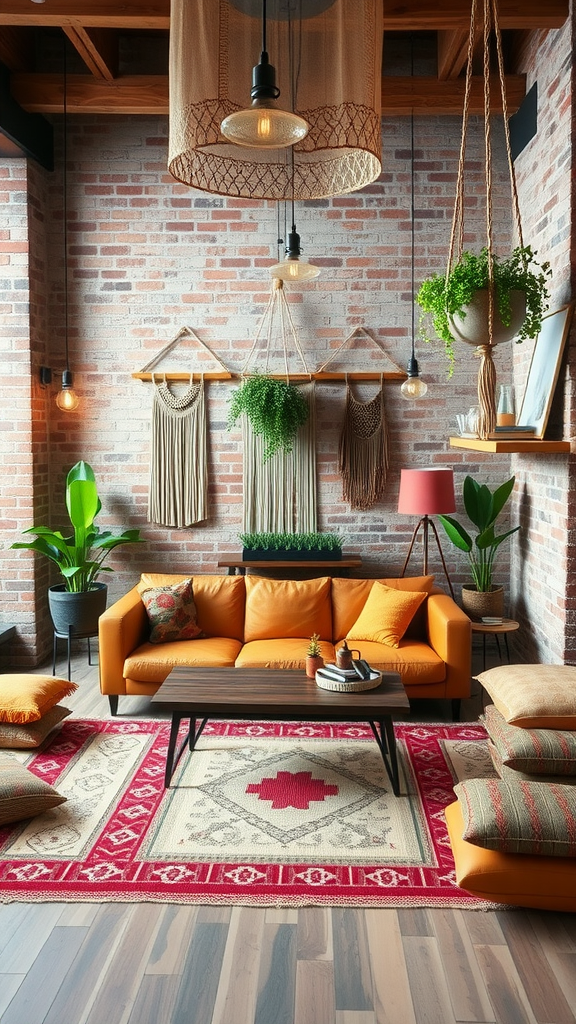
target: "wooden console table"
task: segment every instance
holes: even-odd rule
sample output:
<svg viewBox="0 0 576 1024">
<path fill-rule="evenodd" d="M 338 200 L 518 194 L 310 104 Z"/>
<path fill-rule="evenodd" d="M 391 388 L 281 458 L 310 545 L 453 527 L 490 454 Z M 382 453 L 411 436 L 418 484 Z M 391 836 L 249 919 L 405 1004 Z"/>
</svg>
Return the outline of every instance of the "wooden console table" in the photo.
<svg viewBox="0 0 576 1024">
<path fill-rule="evenodd" d="M 323 569 L 330 570 L 333 575 L 349 575 L 351 569 L 362 569 L 362 559 L 358 557 L 329 560 L 266 560 L 244 561 L 241 556 L 233 554 L 223 554 L 217 563 L 218 567 L 226 567 L 229 575 L 241 574 L 245 575 L 247 568 L 276 569 L 284 569 L 288 568 L 299 569 Z"/>
</svg>

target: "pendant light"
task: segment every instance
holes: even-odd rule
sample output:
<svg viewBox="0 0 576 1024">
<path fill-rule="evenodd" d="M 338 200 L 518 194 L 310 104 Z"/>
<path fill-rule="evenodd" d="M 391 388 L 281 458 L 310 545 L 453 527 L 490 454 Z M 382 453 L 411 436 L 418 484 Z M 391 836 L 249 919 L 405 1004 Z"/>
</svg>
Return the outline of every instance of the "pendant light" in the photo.
<svg viewBox="0 0 576 1024">
<path fill-rule="evenodd" d="M 266 38 L 266 0 L 262 0 L 262 49 L 259 62 L 252 71 L 251 107 L 228 115 L 221 123 L 221 132 L 229 141 L 241 146 L 268 149 L 277 149 L 291 146 L 305 138 L 309 130 L 309 124 L 303 118 L 293 112 L 280 109 L 274 104 L 281 92 L 276 85 L 276 70 L 269 62 Z"/>
<path fill-rule="evenodd" d="M 402 397 L 407 400 L 413 400 L 421 398 L 427 393 L 428 385 L 420 378 L 418 362 L 415 353 L 415 217 L 414 188 L 414 116 L 412 113 L 410 122 L 411 142 L 411 355 L 407 364 L 407 378 L 400 387 Z M 414 71 L 413 50 L 413 39 L 411 45 L 411 54 L 412 76 Z"/>
<path fill-rule="evenodd" d="M 66 38 L 64 35 L 64 74 L 63 97 L 63 225 L 64 247 L 64 286 L 65 328 L 64 332 L 65 344 L 65 368 L 62 372 L 61 389 L 56 397 L 56 404 L 61 411 L 73 411 L 79 406 L 79 398 L 73 388 L 73 379 L 69 366 L 68 323 L 68 242 L 67 179 L 67 73 Z"/>
<path fill-rule="evenodd" d="M 294 204 L 292 200 L 292 228 L 288 236 L 288 243 L 285 250 L 286 259 L 272 266 L 270 271 L 273 278 L 278 278 L 284 281 L 311 280 L 319 276 L 321 272 L 320 268 L 301 259 L 300 236 L 297 232 L 294 220 Z"/>
</svg>

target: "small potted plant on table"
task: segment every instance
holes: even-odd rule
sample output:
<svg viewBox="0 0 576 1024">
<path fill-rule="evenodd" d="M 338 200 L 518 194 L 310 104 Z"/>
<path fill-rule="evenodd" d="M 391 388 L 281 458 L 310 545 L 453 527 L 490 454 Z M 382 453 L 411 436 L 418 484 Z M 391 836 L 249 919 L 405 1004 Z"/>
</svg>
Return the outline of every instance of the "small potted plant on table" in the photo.
<svg viewBox="0 0 576 1024">
<path fill-rule="evenodd" d="M 320 635 L 316 633 L 311 636 L 308 646 L 306 660 L 306 675 L 314 680 L 317 669 L 324 667 L 324 660 L 321 654 Z"/>
</svg>

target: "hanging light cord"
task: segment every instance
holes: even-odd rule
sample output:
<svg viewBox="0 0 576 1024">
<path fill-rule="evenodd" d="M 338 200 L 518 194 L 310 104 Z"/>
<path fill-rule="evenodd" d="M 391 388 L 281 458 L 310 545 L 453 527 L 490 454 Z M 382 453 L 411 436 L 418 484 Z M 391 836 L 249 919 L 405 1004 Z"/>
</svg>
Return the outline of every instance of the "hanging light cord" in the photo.
<svg viewBox="0 0 576 1024">
<path fill-rule="evenodd" d="M 412 111 L 411 118 L 411 333 L 412 337 L 411 344 L 411 358 L 415 360 L 415 301 L 414 297 L 415 285 L 415 212 L 414 189 L 414 115 Z M 413 56 L 412 58 L 412 67 L 413 65 Z"/>
<path fill-rule="evenodd" d="M 63 89 L 63 220 L 64 256 L 64 290 L 65 312 L 65 368 L 69 371 L 69 353 L 68 330 L 69 326 L 68 317 L 68 305 L 68 221 L 67 198 L 67 68 L 66 37 L 64 34 L 63 51 L 64 58 L 63 63 L 64 74 Z"/>
<path fill-rule="evenodd" d="M 262 0 L 262 53 L 267 55 L 267 21 L 266 4 L 266 0 Z"/>
</svg>

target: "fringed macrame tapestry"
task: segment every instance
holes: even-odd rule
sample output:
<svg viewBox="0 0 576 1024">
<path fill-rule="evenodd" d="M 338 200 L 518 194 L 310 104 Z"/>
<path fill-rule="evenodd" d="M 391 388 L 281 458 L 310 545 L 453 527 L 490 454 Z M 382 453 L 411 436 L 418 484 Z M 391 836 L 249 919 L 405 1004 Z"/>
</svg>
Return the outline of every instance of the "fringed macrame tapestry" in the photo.
<svg viewBox="0 0 576 1024">
<path fill-rule="evenodd" d="M 278 452 L 263 463 L 264 440 L 261 435 L 255 435 L 246 416 L 242 416 L 243 442 L 243 530 L 247 532 L 317 532 L 317 518 L 315 443 L 316 424 L 314 383 L 307 383 L 301 387 L 309 405 L 310 413 L 306 423 L 298 430 L 292 453 Z"/>
<path fill-rule="evenodd" d="M 207 477 L 206 422 L 203 380 L 195 384 L 192 380 L 185 393 L 177 397 L 171 390 L 166 380 L 157 382 L 153 373 L 154 386 L 151 437 L 151 454 L 148 520 L 164 526 L 186 527 L 207 518 Z"/>
<path fill-rule="evenodd" d="M 375 397 L 368 402 L 361 402 L 355 399 L 348 383 L 346 393 L 345 417 L 339 444 L 339 467 L 343 481 L 343 498 L 350 503 L 352 509 L 362 511 L 371 508 L 384 492 L 389 462 L 388 434 L 385 414 L 383 384 Z"/>
</svg>

